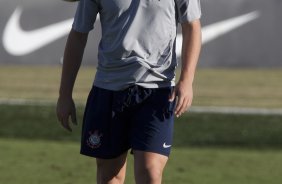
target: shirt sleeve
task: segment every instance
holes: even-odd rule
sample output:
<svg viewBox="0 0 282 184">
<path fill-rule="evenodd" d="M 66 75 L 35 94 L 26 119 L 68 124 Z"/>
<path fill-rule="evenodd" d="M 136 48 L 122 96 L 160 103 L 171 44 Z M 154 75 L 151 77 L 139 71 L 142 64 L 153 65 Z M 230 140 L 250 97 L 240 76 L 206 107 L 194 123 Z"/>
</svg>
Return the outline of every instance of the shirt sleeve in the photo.
<svg viewBox="0 0 282 184">
<path fill-rule="evenodd" d="M 96 19 L 96 17 L 99 11 L 99 7 L 97 1 L 95 0 L 80 0 L 78 5 L 72 26 L 72 28 L 76 31 L 84 33 L 88 33 L 89 32 L 94 28 L 94 24 Z"/>
<path fill-rule="evenodd" d="M 188 22 L 186 21 L 191 22 L 194 20 L 200 19 L 201 15 L 201 9 L 200 0 L 175 0 L 176 5 L 177 19 L 177 20 L 179 23 Z"/>
</svg>

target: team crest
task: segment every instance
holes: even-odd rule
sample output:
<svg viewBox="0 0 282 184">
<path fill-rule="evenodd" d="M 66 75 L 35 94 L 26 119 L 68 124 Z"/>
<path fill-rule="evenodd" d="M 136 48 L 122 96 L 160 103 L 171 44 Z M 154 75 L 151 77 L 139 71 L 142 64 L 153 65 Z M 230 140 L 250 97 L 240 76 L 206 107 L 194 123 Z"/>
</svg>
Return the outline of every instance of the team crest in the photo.
<svg viewBox="0 0 282 184">
<path fill-rule="evenodd" d="M 94 133 L 90 132 L 89 131 L 90 136 L 89 137 L 87 140 L 87 145 L 93 149 L 98 148 L 101 144 L 101 140 L 102 134 L 100 133 L 96 130 Z"/>
</svg>

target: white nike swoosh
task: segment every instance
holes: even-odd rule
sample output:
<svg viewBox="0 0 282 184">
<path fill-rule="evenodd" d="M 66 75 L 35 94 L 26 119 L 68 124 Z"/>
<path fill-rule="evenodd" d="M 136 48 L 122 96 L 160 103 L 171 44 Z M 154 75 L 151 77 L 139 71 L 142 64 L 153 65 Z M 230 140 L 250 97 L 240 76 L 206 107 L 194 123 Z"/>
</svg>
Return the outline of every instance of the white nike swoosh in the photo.
<svg viewBox="0 0 282 184">
<path fill-rule="evenodd" d="M 25 31 L 21 29 L 20 23 L 20 19 L 22 12 L 22 8 L 17 8 L 12 15 L 8 21 L 3 34 L 3 45 L 6 51 L 12 55 L 16 56 L 20 56 L 28 54 L 33 52 L 47 45 L 68 34 L 70 30 L 73 19 L 69 19 L 58 23 L 52 24 L 42 28 L 31 31 Z M 226 20 L 212 24 L 202 28 L 202 32 L 203 36 L 202 39 L 203 44 L 210 42 L 218 37 L 223 35 L 259 17 L 259 12 L 255 11 L 250 13 Z M 182 35 L 177 35 L 176 53 L 178 57 L 181 55 L 182 39 Z"/>
<path fill-rule="evenodd" d="M 22 11 L 22 8 L 17 8 L 12 15 L 8 21 L 3 33 L 3 45 L 7 52 L 15 56 L 19 56 L 28 54 L 33 52 L 47 45 L 64 36 L 69 33 L 73 19 L 69 19 L 58 23 L 52 24 L 42 28 L 28 32 L 23 30 L 20 25 L 20 19 Z"/>
<path fill-rule="evenodd" d="M 228 33 L 256 19 L 260 16 L 260 13 L 257 11 L 256 11 L 236 17 L 222 21 L 212 24 L 209 25 L 202 28 L 202 44 L 205 44 L 214 40 L 219 37 Z M 182 36 L 183 35 L 179 34 L 176 39 L 176 51 L 177 57 L 180 57 L 181 55 L 182 41 Z"/>
<path fill-rule="evenodd" d="M 172 146 L 170 145 L 166 145 L 166 143 L 164 143 L 163 146 L 163 148 L 168 148 Z"/>
</svg>

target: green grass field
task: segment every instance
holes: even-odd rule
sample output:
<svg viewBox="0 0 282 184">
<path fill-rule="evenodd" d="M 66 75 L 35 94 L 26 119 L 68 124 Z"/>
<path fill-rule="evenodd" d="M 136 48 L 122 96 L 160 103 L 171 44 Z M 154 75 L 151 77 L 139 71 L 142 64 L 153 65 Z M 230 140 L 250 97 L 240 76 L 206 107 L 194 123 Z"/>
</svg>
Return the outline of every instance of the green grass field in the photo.
<svg viewBox="0 0 282 184">
<path fill-rule="evenodd" d="M 34 105 L 14 105 L 0 104 L 0 184 L 49 184 L 53 183 L 66 184 L 72 184 L 95 183 L 95 159 L 79 155 L 79 137 L 81 125 L 74 127 L 73 133 L 68 133 L 61 128 L 55 117 L 55 102 L 57 97 L 60 72 L 59 67 L 28 67 L 0 66 L 0 99 L 18 99 L 45 100 L 51 102 L 45 105 L 40 104 Z M 282 116 L 276 115 L 251 115 L 229 114 L 187 113 L 176 120 L 175 124 L 174 147 L 168 164 L 164 174 L 164 184 L 277 184 L 282 182 L 281 170 L 282 156 Z M 195 85 L 195 92 L 194 105 L 201 106 L 227 106 L 273 108 L 282 108 L 282 86 L 280 81 L 282 76 L 282 70 L 253 70 L 201 69 L 197 74 Z M 83 111 L 83 104 L 91 85 L 95 70 L 91 68 L 82 68 L 77 81 L 74 98 L 80 104 L 77 109 L 79 122 L 81 122 Z M 129 156 L 128 173 L 126 184 L 134 183 L 133 177 L 132 156 Z"/>
<path fill-rule="evenodd" d="M 282 154 L 281 146 L 282 138 L 282 125 L 280 116 L 204 114 L 197 114 L 189 113 L 176 120 L 174 142 L 174 147 L 164 175 L 164 183 L 169 183 L 185 184 L 189 183 L 224 184 L 261 184 L 277 184 L 282 182 L 281 170 Z M 1 116 L 0 121 L 0 183 L 11 184 L 20 184 L 80 183 L 95 182 L 95 163 L 93 159 L 79 155 L 79 133 L 82 125 L 75 127 L 73 133 L 66 132 L 60 127 L 54 115 L 55 106 L 12 105 L 0 105 Z M 133 183 L 132 156 L 129 156 L 129 162 L 127 183 Z M 78 107 L 78 120 L 82 119 L 83 107 Z"/>
<path fill-rule="evenodd" d="M 194 86 L 194 100 L 193 105 L 199 106 L 208 106 L 212 105 L 219 106 L 259 107 L 262 108 L 282 108 L 282 87 L 281 83 L 282 73 L 282 69 L 271 69 L 267 70 L 259 69 L 199 69 L 196 75 Z M 58 89 L 60 77 L 60 67 L 16 66 L 0 66 L 0 98 L 18 98 L 55 101 L 58 95 Z M 82 67 L 79 73 L 74 92 L 74 97 L 77 102 L 84 102 L 87 96 L 93 80 L 95 71 L 95 68 L 91 67 L 86 68 Z"/>
<path fill-rule="evenodd" d="M 282 180 L 281 171 L 282 167 L 281 165 L 282 155 L 280 150 L 264 150 L 260 151 L 254 150 L 214 148 L 174 148 L 170 159 L 164 174 L 164 183 L 167 184 L 263 184 L 280 184 Z M 95 183 L 95 163 L 93 159 L 81 156 L 78 153 L 79 145 L 74 142 L 35 141 L 0 139 L 0 146 L 1 150 L 0 155 L 2 159 L 0 166 L 0 174 L 1 172 L 0 182 L 7 184 L 51 184 L 55 183 L 66 184 L 74 184 Z M 132 156 L 129 156 L 128 172 L 126 183 L 133 184 Z"/>
</svg>

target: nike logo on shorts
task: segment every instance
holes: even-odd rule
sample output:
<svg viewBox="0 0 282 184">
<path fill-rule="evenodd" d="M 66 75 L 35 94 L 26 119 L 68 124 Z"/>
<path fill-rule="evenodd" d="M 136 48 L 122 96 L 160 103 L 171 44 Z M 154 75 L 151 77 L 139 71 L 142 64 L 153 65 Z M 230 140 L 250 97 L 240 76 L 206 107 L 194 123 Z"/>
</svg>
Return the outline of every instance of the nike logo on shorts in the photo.
<svg viewBox="0 0 282 184">
<path fill-rule="evenodd" d="M 172 146 L 170 145 L 166 145 L 166 143 L 164 143 L 163 146 L 163 148 L 168 148 Z"/>
</svg>

